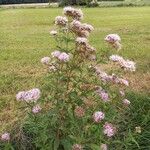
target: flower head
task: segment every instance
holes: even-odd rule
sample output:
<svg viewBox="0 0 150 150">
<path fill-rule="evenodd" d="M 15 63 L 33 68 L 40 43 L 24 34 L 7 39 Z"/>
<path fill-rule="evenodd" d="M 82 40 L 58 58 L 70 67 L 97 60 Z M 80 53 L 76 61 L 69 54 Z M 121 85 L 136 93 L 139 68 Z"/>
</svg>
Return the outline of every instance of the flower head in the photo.
<svg viewBox="0 0 150 150">
<path fill-rule="evenodd" d="M 57 35 L 57 31 L 53 30 L 51 32 L 50 30 L 50 35 L 54 35 L 53 36 Z"/>
<path fill-rule="evenodd" d="M 141 127 L 139 126 L 137 127 L 135 127 L 135 132 L 137 133 L 141 133 L 142 131 L 141 132 Z"/>
<path fill-rule="evenodd" d="M 94 27 L 92 25 L 85 23 L 83 24 L 82 25 L 82 29 L 87 30 L 89 32 L 93 31 L 94 29 Z"/>
<path fill-rule="evenodd" d="M 109 101 L 109 97 L 107 92 L 103 91 L 101 91 L 100 96 L 102 100 L 106 102 L 107 101 Z"/>
<path fill-rule="evenodd" d="M 61 52 L 57 50 L 51 53 L 52 57 L 58 57 L 61 53 Z"/>
<path fill-rule="evenodd" d="M 47 65 L 48 65 L 51 59 L 49 58 L 51 57 L 44 57 L 41 59 L 41 63 Z"/>
<path fill-rule="evenodd" d="M 1 140 L 4 141 L 9 141 L 10 139 L 10 134 L 6 132 L 1 135 Z"/>
<path fill-rule="evenodd" d="M 123 57 L 122 57 L 118 55 L 112 55 L 108 58 L 112 61 L 117 62 L 122 62 L 124 60 Z"/>
<path fill-rule="evenodd" d="M 121 40 L 121 39 L 119 35 L 117 34 L 110 34 L 105 37 L 105 41 L 109 42 L 110 43 L 114 43 L 118 41 L 119 43 Z"/>
<path fill-rule="evenodd" d="M 120 78 L 119 80 L 120 84 L 122 84 L 126 86 L 129 86 L 129 84 L 128 80 Z"/>
<path fill-rule="evenodd" d="M 69 16 L 73 18 L 73 19 L 80 20 L 83 18 L 83 11 L 82 13 L 81 9 L 76 9 L 72 7 L 68 6 L 69 7 L 65 7 L 64 10 L 64 14 L 67 16 Z"/>
<path fill-rule="evenodd" d="M 135 62 L 129 60 L 125 60 L 120 62 L 121 68 L 122 66 L 125 70 L 134 71 L 136 70 Z"/>
<path fill-rule="evenodd" d="M 58 59 L 63 62 L 68 62 L 70 58 L 69 54 L 68 54 L 64 52 L 62 53 L 58 56 Z"/>
<path fill-rule="evenodd" d="M 40 97 L 41 92 L 40 91 L 38 88 L 33 88 L 35 89 L 32 89 L 28 91 L 23 91 L 19 92 L 16 96 L 16 99 L 19 100 L 29 102 L 36 102 Z"/>
<path fill-rule="evenodd" d="M 62 26 L 63 27 L 67 25 L 68 21 L 68 19 L 66 17 L 58 16 L 55 18 L 55 24 L 59 26 Z"/>
<path fill-rule="evenodd" d="M 103 112 L 99 111 L 97 113 L 96 111 L 93 115 L 93 118 L 96 123 L 102 122 L 100 121 L 103 120 L 105 116 L 105 114 Z"/>
<path fill-rule="evenodd" d="M 77 37 L 76 41 L 78 43 L 76 44 L 83 45 L 81 44 L 85 45 L 89 42 L 88 41 L 86 38 L 82 37 Z"/>
<path fill-rule="evenodd" d="M 32 109 L 32 112 L 35 114 L 40 112 L 41 111 L 41 107 L 39 105 L 35 105 Z"/>
<path fill-rule="evenodd" d="M 129 106 L 131 102 L 127 99 L 125 99 L 124 98 L 123 103 L 125 106 Z"/>
<path fill-rule="evenodd" d="M 108 123 L 106 122 L 103 127 L 104 129 L 103 130 L 104 134 L 108 136 L 108 137 L 112 137 L 115 133 L 116 132 L 116 128 L 110 123 Z"/>
</svg>

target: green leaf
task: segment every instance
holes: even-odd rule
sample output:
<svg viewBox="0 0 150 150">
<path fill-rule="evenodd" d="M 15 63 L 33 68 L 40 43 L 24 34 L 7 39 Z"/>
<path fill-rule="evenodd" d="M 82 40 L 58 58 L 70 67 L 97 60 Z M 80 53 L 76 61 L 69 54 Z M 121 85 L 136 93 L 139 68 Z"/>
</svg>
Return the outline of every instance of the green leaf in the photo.
<svg viewBox="0 0 150 150">
<path fill-rule="evenodd" d="M 60 142 L 60 140 L 56 138 L 54 142 L 54 150 L 58 150 Z"/>
<path fill-rule="evenodd" d="M 61 142 L 62 146 L 63 144 L 64 150 L 71 150 L 72 145 L 69 140 L 63 139 Z"/>
<path fill-rule="evenodd" d="M 90 147 L 92 150 L 100 150 L 100 146 L 95 144 L 91 144 Z"/>
</svg>

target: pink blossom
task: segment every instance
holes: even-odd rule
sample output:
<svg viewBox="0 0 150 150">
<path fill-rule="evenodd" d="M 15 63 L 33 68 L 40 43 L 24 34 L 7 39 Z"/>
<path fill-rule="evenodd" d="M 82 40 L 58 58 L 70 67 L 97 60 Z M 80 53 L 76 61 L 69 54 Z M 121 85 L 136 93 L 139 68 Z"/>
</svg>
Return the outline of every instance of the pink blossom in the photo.
<svg viewBox="0 0 150 150">
<path fill-rule="evenodd" d="M 122 67 L 126 70 L 132 71 L 132 72 L 136 70 L 135 62 L 129 60 L 125 60 L 120 62 L 121 67 Z"/>
<path fill-rule="evenodd" d="M 68 22 L 68 19 L 65 17 L 61 16 L 57 16 L 55 19 L 55 24 L 61 26 L 66 26 Z"/>
<path fill-rule="evenodd" d="M 118 55 L 112 55 L 108 58 L 112 61 L 117 62 L 122 62 L 124 60 L 123 57 L 122 57 Z"/>
<path fill-rule="evenodd" d="M 97 113 L 96 111 L 93 115 L 93 118 L 96 123 L 102 122 L 100 121 L 103 120 L 105 116 L 105 114 L 103 112 L 99 111 Z"/>
<path fill-rule="evenodd" d="M 32 109 L 32 112 L 35 114 L 40 112 L 41 111 L 41 107 L 39 105 L 35 105 Z"/>
<path fill-rule="evenodd" d="M 108 137 L 112 137 L 115 133 L 116 132 L 116 128 L 110 123 L 107 123 L 107 121 L 103 127 L 105 129 L 103 130 L 104 134 L 108 136 Z"/>
<path fill-rule="evenodd" d="M 125 99 L 124 98 L 123 103 L 125 106 L 129 106 L 131 102 L 127 99 Z"/>
<path fill-rule="evenodd" d="M 82 27 L 83 29 L 88 31 L 89 32 L 93 31 L 94 29 L 94 27 L 92 25 L 84 23 L 83 25 L 82 23 Z"/>
<path fill-rule="evenodd" d="M 64 62 L 68 62 L 70 58 L 70 57 L 67 53 L 63 52 L 64 53 L 61 53 L 58 57 L 59 60 Z"/>
<path fill-rule="evenodd" d="M 19 92 L 16 96 L 16 99 L 19 100 L 29 102 L 36 102 L 40 97 L 41 92 L 40 91 L 38 88 L 33 88 L 35 89 L 32 89 L 28 91 L 23 91 Z"/>
<path fill-rule="evenodd" d="M 24 100 L 25 92 L 26 91 L 21 91 L 17 93 L 16 96 L 16 100 L 20 101 Z"/>
<path fill-rule="evenodd" d="M 74 144 L 72 147 L 72 150 L 83 150 L 83 147 L 82 146 L 78 144 Z"/>
<path fill-rule="evenodd" d="M 77 37 L 76 41 L 78 44 L 82 44 L 86 45 L 88 42 L 88 40 L 86 38 L 82 37 Z"/>
<path fill-rule="evenodd" d="M 61 52 L 57 50 L 51 53 L 52 57 L 58 57 L 61 53 Z"/>
<path fill-rule="evenodd" d="M 83 11 L 82 13 L 81 9 L 76 9 L 72 7 L 68 6 L 69 7 L 65 7 L 64 10 L 64 14 L 67 16 L 69 16 L 73 18 L 73 19 L 80 20 L 83 18 Z"/>
<path fill-rule="evenodd" d="M 128 80 L 124 79 L 122 79 L 120 78 L 119 80 L 121 84 L 123 84 L 127 86 L 129 86 L 129 84 Z"/>
<path fill-rule="evenodd" d="M 119 35 L 117 34 L 110 34 L 105 37 L 105 41 L 109 42 L 110 43 L 114 43 L 118 41 L 119 43 L 121 40 L 121 39 Z"/>
<path fill-rule="evenodd" d="M 109 98 L 108 93 L 104 92 L 106 91 L 101 91 L 100 96 L 102 100 L 106 102 L 107 101 L 109 101 Z"/>
<path fill-rule="evenodd" d="M 51 59 L 49 58 L 51 57 L 45 57 L 41 59 L 41 63 L 44 63 L 42 64 L 48 65 Z"/>
<path fill-rule="evenodd" d="M 6 132 L 5 133 L 1 135 L 1 140 L 4 141 L 9 141 L 10 139 L 10 134 Z"/>
<path fill-rule="evenodd" d="M 101 150 L 108 150 L 108 146 L 105 144 L 101 144 L 100 149 Z"/>
</svg>

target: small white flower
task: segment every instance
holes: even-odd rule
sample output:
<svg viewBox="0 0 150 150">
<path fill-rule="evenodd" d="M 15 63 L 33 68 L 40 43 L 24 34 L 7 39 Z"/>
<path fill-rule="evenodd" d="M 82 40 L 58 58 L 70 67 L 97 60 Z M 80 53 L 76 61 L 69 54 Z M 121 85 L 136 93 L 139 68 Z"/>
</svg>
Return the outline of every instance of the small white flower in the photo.
<svg viewBox="0 0 150 150">
<path fill-rule="evenodd" d="M 51 32 L 50 30 L 50 35 L 54 35 L 53 36 L 57 35 L 57 31 L 53 30 Z"/>
<path fill-rule="evenodd" d="M 131 102 L 127 99 L 124 99 L 123 102 L 123 104 L 127 106 L 130 105 Z"/>
</svg>

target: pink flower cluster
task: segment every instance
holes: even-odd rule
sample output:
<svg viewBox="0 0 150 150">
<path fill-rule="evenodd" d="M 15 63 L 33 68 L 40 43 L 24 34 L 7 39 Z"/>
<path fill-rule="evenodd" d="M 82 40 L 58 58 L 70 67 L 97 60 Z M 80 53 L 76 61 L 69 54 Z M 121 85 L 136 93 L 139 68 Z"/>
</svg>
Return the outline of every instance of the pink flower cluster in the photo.
<svg viewBox="0 0 150 150">
<path fill-rule="evenodd" d="M 76 9 L 72 7 L 68 6 L 69 7 L 65 7 L 64 10 L 63 10 L 65 15 L 73 18 L 73 19 L 80 20 L 83 18 L 83 11 L 82 13 L 81 9 Z"/>
<path fill-rule="evenodd" d="M 96 89 L 96 93 L 101 97 L 101 99 L 105 102 L 109 101 L 109 97 L 108 93 L 104 90 L 100 88 L 97 90 Z"/>
<path fill-rule="evenodd" d="M 61 16 L 57 16 L 55 19 L 55 24 L 59 26 L 62 26 L 63 27 L 67 25 L 68 21 L 69 20 L 65 17 Z"/>
<path fill-rule="evenodd" d="M 55 57 L 59 60 L 63 62 L 68 62 L 70 59 L 70 55 L 64 52 L 56 51 L 55 51 L 51 53 L 52 57 Z"/>
<path fill-rule="evenodd" d="M 117 34 L 110 34 L 105 37 L 105 41 L 106 41 L 114 47 L 115 49 L 120 50 L 121 48 L 121 43 L 120 45 L 121 40 L 120 36 Z"/>
<path fill-rule="evenodd" d="M 83 149 L 82 145 L 76 144 L 75 143 L 72 147 L 72 150 L 83 150 Z"/>
<path fill-rule="evenodd" d="M 128 60 L 126 60 L 122 57 L 117 55 L 113 55 L 109 57 L 110 60 L 118 63 L 121 67 L 125 69 L 125 70 L 134 71 L 136 70 L 136 68 L 135 64 L 136 66 L 135 62 Z"/>
<path fill-rule="evenodd" d="M 120 61 L 120 66 L 126 70 L 133 71 L 137 70 L 136 69 L 136 68 L 135 64 L 136 66 L 135 62 L 129 60 L 125 60 L 121 62 Z"/>
<path fill-rule="evenodd" d="M 115 74 L 109 75 L 105 72 L 99 69 L 100 68 L 96 66 L 92 69 L 94 69 L 98 77 L 100 77 L 102 81 L 107 82 L 112 82 L 117 84 L 121 84 L 127 86 L 129 86 L 129 84 L 128 80 L 117 77 Z M 90 68 L 92 68 L 91 66 Z"/>
<path fill-rule="evenodd" d="M 16 99 L 19 101 L 34 102 L 36 102 L 40 97 L 41 92 L 40 91 L 38 88 L 33 88 L 35 89 L 32 89 L 28 91 L 23 91 L 19 92 L 16 96 Z"/>
<path fill-rule="evenodd" d="M 99 111 L 97 113 L 96 111 L 93 115 L 93 118 L 94 122 L 98 123 L 102 121 L 104 119 L 105 115 L 103 112 Z"/>
<path fill-rule="evenodd" d="M 78 51 L 78 53 L 81 57 L 89 60 L 92 61 L 96 60 L 96 56 L 95 53 L 96 49 L 90 45 L 89 44 L 87 38 L 83 37 L 77 37 L 76 40 L 77 47 L 76 51 Z"/>
<path fill-rule="evenodd" d="M 87 45 L 88 44 L 88 40 L 86 38 L 82 37 L 77 37 L 76 40 L 77 44 L 82 45 Z"/>
<path fill-rule="evenodd" d="M 10 139 L 10 134 L 6 132 L 5 133 L 1 135 L 1 140 L 4 141 L 9 141 Z"/>
<path fill-rule="evenodd" d="M 116 132 L 116 128 L 110 123 L 108 123 L 106 122 L 103 127 L 105 129 L 103 131 L 105 135 L 109 136 L 107 137 L 112 137 Z"/>
<path fill-rule="evenodd" d="M 41 63 L 46 64 L 44 65 L 48 65 L 49 64 L 51 59 L 49 58 L 51 57 L 44 57 L 41 59 Z"/>
<path fill-rule="evenodd" d="M 120 42 L 121 40 L 120 36 L 117 34 L 110 34 L 105 37 L 105 41 L 109 42 L 110 43 Z"/>
<path fill-rule="evenodd" d="M 70 25 L 71 27 L 71 29 L 77 36 L 82 37 L 88 37 L 90 32 L 94 30 L 93 26 L 89 24 L 84 23 L 83 25 L 80 21 L 74 20 L 73 20 Z"/>
<path fill-rule="evenodd" d="M 122 62 L 124 60 L 123 57 L 122 57 L 118 55 L 112 55 L 108 58 L 112 61 L 117 62 Z"/>
<path fill-rule="evenodd" d="M 36 114 L 40 112 L 42 108 L 38 105 L 36 105 L 32 108 L 32 112 L 35 114 Z"/>
</svg>

